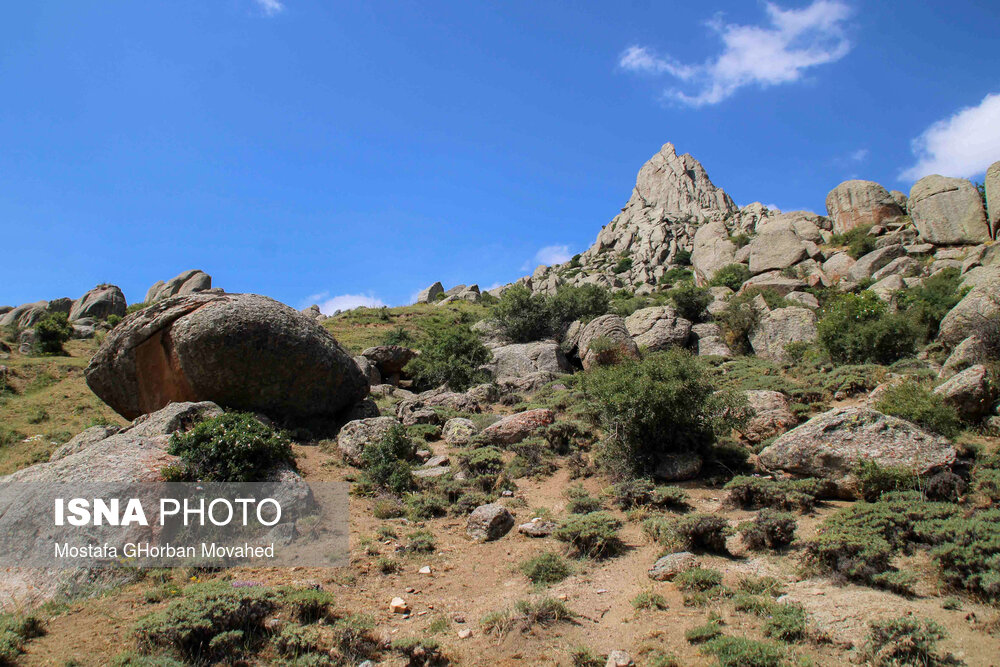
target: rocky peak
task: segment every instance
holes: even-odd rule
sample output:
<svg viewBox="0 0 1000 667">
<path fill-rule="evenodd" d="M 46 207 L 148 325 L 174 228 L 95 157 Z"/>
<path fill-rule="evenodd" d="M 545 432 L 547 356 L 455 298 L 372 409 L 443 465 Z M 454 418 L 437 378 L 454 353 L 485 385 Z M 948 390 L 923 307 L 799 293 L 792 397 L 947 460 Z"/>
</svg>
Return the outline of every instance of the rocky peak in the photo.
<svg viewBox="0 0 1000 667">
<path fill-rule="evenodd" d="M 664 215 L 679 218 L 686 216 L 697 216 L 715 219 L 738 210 L 732 198 L 712 183 L 701 163 L 689 154 L 677 155 L 673 144 L 668 143 L 640 168 L 629 206 L 638 200 L 643 206 L 662 210 Z"/>
</svg>

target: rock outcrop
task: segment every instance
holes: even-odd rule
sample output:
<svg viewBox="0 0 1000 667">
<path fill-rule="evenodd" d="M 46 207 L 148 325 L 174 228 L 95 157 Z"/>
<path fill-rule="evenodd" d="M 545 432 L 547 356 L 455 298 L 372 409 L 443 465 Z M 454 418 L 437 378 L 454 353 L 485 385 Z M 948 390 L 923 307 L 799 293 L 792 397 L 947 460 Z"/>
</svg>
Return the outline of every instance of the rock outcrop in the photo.
<svg viewBox="0 0 1000 667">
<path fill-rule="evenodd" d="M 849 407 L 830 410 L 787 432 L 759 453 L 762 465 L 774 470 L 783 470 L 796 475 L 826 479 L 834 483 L 842 493 L 850 494 L 854 488 L 853 470 L 861 461 L 870 460 L 884 466 L 902 467 L 921 475 L 949 466 L 956 460 L 956 451 L 946 439 L 926 432 L 909 422 L 863 407 Z"/>
<path fill-rule="evenodd" d="M 131 314 L 111 330 L 85 371 L 87 385 L 118 413 L 129 419 L 157 410 L 170 402 L 211 400 L 229 408 L 256 411 L 279 418 L 333 417 L 365 398 L 369 384 L 355 363 L 325 328 L 294 310 L 267 297 L 250 294 L 195 294 L 173 297 Z"/>
<path fill-rule="evenodd" d="M 127 306 L 125 297 L 121 289 L 113 285 L 99 285 L 88 292 L 72 303 L 68 317 L 72 322 L 85 318 L 106 319 L 109 315 L 125 316 Z"/>
<path fill-rule="evenodd" d="M 145 302 L 149 304 L 174 296 L 191 294 L 212 289 L 212 277 L 201 270 L 189 270 L 182 273 L 166 282 L 158 281 L 151 286 L 147 292 Z"/>
<path fill-rule="evenodd" d="M 780 360 L 786 358 L 786 346 L 791 343 L 815 341 L 818 335 L 816 315 L 811 309 L 791 306 L 762 312 L 756 325 L 749 335 L 749 340 L 756 355 L 764 359 Z"/>
<path fill-rule="evenodd" d="M 366 447 L 380 441 L 395 427 L 400 426 L 400 422 L 396 419 L 391 417 L 377 417 L 350 421 L 342 427 L 337 438 L 337 448 L 346 461 L 356 466 L 362 465 L 362 455 Z"/>
<path fill-rule="evenodd" d="M 996 238 L 1000 235 L 1000 160 L 990 166 L 986 172 L 984 181 L 988 222 L 991 237 Z"/>
<path fill-rule="evenodd" d="M 659 306 L 640 309 L 625 318 L 625 327 L 638 347 L 650 351 L 657 351 L 666 349 L 673 346 L 686 346 L 691 334 L 692 323 L 688 320 L 681 317 L 670 307 Z"/>
<path fill-rule="evenodd" d="M 947 313 L 940 324 L 938 338 L 947 345 L 955 345 L 971 335 L 979 335 L 984 338 L 993 338 L 996 334 L 997 322 L 1000 317 L 1000 267 L 974 269 L 980 273 L 975 285 L 952 310 Z"/>
<path fill-rule="evenodd" d="M 421 291 L 417 296 L 415 303 L 420 304 L 432 303 L 437 301 L 439 295 L 444 294 L 444 290 L 442 285 L 439 281 L 438 281 Z"/>
<path fill-rule="evenodd" d="M 480 436 L 487 444 L 506 445 L 517 444 L 538 430 L 554 422 L 554 413 L 548 409 L 536 409 L 510 415 L 486 427 L 480 432 Z"/>
<path fill-rule="evenodd" d="M 639 352 L 638 347 L 627 329 L 624 319 L 617 315 L 608 314 L 596 318 L 586 325 L 581 332 L 578 344 L 578 352 L 583 368 L 587 370 L 603 363 L 629 358 L 639 358 Z"/>
<path fill-rule="evenodd" d="M 833 231 L 839 234 L 859 226 L 876 225 L 903 215 L 903 211 L 898 200 L 882 186 L 872 181 L 850 180 L 840 184 L 827 195 L 826 202 L 827 213 L 833 224 Z"/>
<path fill-rule="evenodd" d="M 991 240 L 980 193 L 968 180 L 932 175 L 918 180 L 911 189 L 908 206 L 913 222 L 924 241 L 936 244 L 975 244 Z"/>
</svg>

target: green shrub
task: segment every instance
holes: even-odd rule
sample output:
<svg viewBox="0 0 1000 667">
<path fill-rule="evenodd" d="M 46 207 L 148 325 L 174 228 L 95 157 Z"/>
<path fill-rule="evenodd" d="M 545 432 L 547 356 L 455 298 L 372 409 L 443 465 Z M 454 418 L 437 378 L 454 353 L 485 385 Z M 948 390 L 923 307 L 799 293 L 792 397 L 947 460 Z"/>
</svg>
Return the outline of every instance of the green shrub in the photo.
<svg viewBox="0 0 1000 667">
<path fill-rule="evenodd" d="M 791 603 L 772 604 L 770 608 L 770 616 L 766 619 L 763 629 L 765 636 L 788 642 L 796 642 L 805 639 L 808 633 L 807 615 L 805 611 L 800 605 Z"/>
<path fill-rule="evenodd" d="M 694 282 L 694 274 L 690 269 L 678 267 L 673 267 L 665 272 L 658 280 L 658 284 L 662 286 L 671 287 L 679 283 Z"/>
<path fill-rule="evenodd" d="M 744 543 L 750 550 L 760 550 L 765 548 L 778 549 L 788 546 L 794 540 L 797 523 L 793 515 L 763 508 L 752 521 L 741 524 L 739 528 Z"/>
<path fill-rule="evenodd" d="M 337 620 L 332 629 L 333 650 L 330 657 L 336 656 L 340 661 L 334 664 L 356 664 L 368 659 L 378 659 L 381 642 L 374 634 L 374 620 L 369 615 L 351 614 Z"/>
<path fill-rule="evenodd" d="M 668 294 L 680 316 L 693 322 L 697 322 L 701 320 L 705 310 L 712 301 L 712 297 L 707 288 L 697 287 L 692 280 L 670 290 Z"/>
<path fill-rule="evenodd" d="M 292 463 L 293 457 L 290 440 L 286 434 L 260 422 L 252 413 L 231 412 L 202 421 L 189 431 L 175 433 L 170 438 L 168 452 L 181 458 L 181 463 L 173 472 L 173 481 L 251 482 L 263 481 L 277 465 Z"/>
<path fill-rule="evenodd" d="M 715 440 L 715 430 L 733 426 L 721 417 L 734 414 L 732 396 L 725 394 L 716 395 L 703 363 L 686 351 L 672 349 L 651 354 L 640 360 L 628 360 L 616 366 L 593 369 L 584 375 L 582 384 L 588 400 L 588 409 L 598 420 L 608 436 L 602 441 L 599 456 L 601 463 L 614 475 L 620 478 L 642 476 L 654 472 L 663 455 L 694 453 L 707 449 Z"/>
<path fill-rule="evenodd" d="M 142 617 L 135 626 L 135 632 L 142 650 L 175 650 L 186 660 L 193 662 L 230 657 L 231 645 L 222 646 L 217 642 L 214 647 L 211 641 L 221 634 L 227 640 L 234 636 L 224 634 L 236 631 L 242 633 L 242 638 L 248 642 L 265 634 L 263 623 L 277 605 L 275 592 L 259 587 L 235 588 L 227 582 L 206 584 L 197 584 L 186 589 L 183 597 L 172 602 L 164 609 Z"/>
<path fill-rule="evenodd" d="M 414 637 L 409 637 L 394 640 L 391 648 L 407 659 L 407 667 L 415 667 L 445 665 L 449 664 L 441 652 L 439 643 L 433 639 Z"/>
<path fill-rule="evenodd" d="M 593 558 L 600 558 L 612 555 L 620 549 L 621 543 L 617 533 L 621 526 L 620 521 L 608 513 L 599 511 L 580 515 L 572 515 L 565 519 L 553 534 L 555 538 L 569 544 L 578 555 Z"/>
<path fill-rule="evenodd" d="M 725 485 L 726 496 L 724 501 L 726 505 L 748 510 L 765 508 L 806 511 L 814 507 L 821 485 L 817 480 L 810 479 L 798 480 L 777 480 L 760 477 L 736 476 Z"/>
<path fill-rule="evenodd" d="M 480 367 L 489 362 L 492 354 L 481 342 L 477 334 L 464 324 L 457 324 L 439 331 L 421 345 L 421 354 L 407 364 L 406 370 L 420 387 L 431 388 L 446 384 L 454 391 L 461 392 L 474 385 L 485 381 L 488 376 Z"/>
<path fill-rule="evenodd" d="M 292 589 L 284 592 L 283 602 L 290 610 L 293 616 L 298 622 L 307 624 L 316 622 L 329 616 L 335 599 L 334 595 L 326 591 L 310 589 Z"/>
<path fill-rule="evenodd" d="M 722 267 L 716 271 L 709 283 L 710 286 L 723 286 L 727 287 L 735 292 L 738 291 L 743 284 L 753 276 L 746 265 L 733 263 Z"/>
<path fill-rule="evenodd" d="M 19 663 L 18 657 L 23 653 L 26 645 L 30 640 L 44 635 L 45 631 L 41 621 L 35 616 L 6 613 L 0 615 L 0 665 L 14 665 Z"/>
<path fill-rule="evenodd" d="M 514 285 L 505 290 L 500 297 L 498 303 L 492 307 L 492 316 L 503 335 L 517 344 L 543 339 L 551 333 L 551 324 L 550 311 L 547 298 L 540 294 L 534 294 L 524 285 Z"/>
<path fill-rule="evenodd" d="M 368 445 L 362 450 L 361 457 L 364 481 L 371 486 L 398 493 L 410 490 L 414 485 L 411 469 L 408 462 L 415 454 L 415 446 L 407 435 L 405 427 L 399 424 L 394 424 L 381 439 Z"/>
<path fill-rule="evenodd" d="M 382 336 L 381 345 L 394 345 L 407 347 L 414 343 L 413 335 L 402 325 L 398 325 Z"/>
<path fill-rule="evenodd" d="M 721 636 L 707 642 L 701 650 L 706 653 L 715 657 L 720 667 L 779 667 L 785 664 L 785 651 L 776 644 L 743 638 Z"/>
<path fill-rule="evenodd" d="M 852 258 L 857 259 L 870 252 L 876 250 L 876 244 L 875 237 L 870 235 L 871 225 L 866 225 L 853 228 L 841 234 L 834 234 L 831 240 L 831 245 L 838 245 L 847 246 L 847 252 Z"/>
<path fill-rule="evenodd" d="M 291 657 L 295 657 L 321 650 L 321 636 L 318 629 L 314 628 L 295 625 L 289 625 L 282 628 L 278 634 L 272 639 L 273 644 L 280 655 Z"/>
<path fill-rule="evenodd" d="M 909 616 L 904 616 L 899 618 L 871 621 L 867 639 L 863 651 L 864 656 L 872 665 L 881 666 L 909 665 L 923 667 L 935 665 L 954 664 L 939 656 L 936 651 L 938 642 L 947 636 L 944 628 L 932 620 Z"/>
<path fill-rule="evenodd" d="M 620 510 L 630 510 L 638 507 L 675 508 L 683 508 L 687 506 L 688 496 L 684 490 L 678 487 L 657 486 L 647 479 L 634 479 L 623 481 L 612 486 L 606 493 Z"/>
<path fill-rule="evenodd" d="M 725 540 L 733 532 L 725 518 L 718 515 L 702 513 L 695 513 L 679 517 L 652 517 L 644 522 L 643 529 L 651 538 L 665 546 L 679 550 L 696 550 L 700 549 L 726 555 Z"/>
<path fill-rule="evenodd" d="M 689 266 L 691 263 L 691 252 L 683 249 L 679 249 L 675 254 L 673 261 L 676 265 L 681 266 Z"/>
<path fill-rule="evenodd" d="M 612 270 L 615 274 L 619 274 L 624 273 L 628 271 L 632 268 L 633 264 L 633 259 L 626 257 L 621 257 L 618 261 Z"/>
<path fill-rule="evenodd" d="M 691 628 L 685 631 L 684 636 L 687 641 L 692 644 L 703 644 L 722 635 L 722 628 L 723 624 L 718 616 L 713 615 L 705 624 Z"/>
<path fill-rule="evenodd" d="M 126 312 L 127 315 L 144 309 L 153 304 L 146 302 L 141 302 L 139 303 L 135 303 L 128 306 L 127 305 Z"/>
<path fill-rule="evenodd" d="M 860 497 L 869 502 L 877 501 L 884 493 L 911 490 L 917 487 L 917 476 L 907 468 L 883 466 L 872 460 L 863 460 L 856 465 L 853 471 Z"/>
<path fill-rule="evenodd" d="M 783 594 L 784 590 L 781 582 L 773 577 L 767 576 L 743 575 L 737 580 L 737 590 L 752 595 L 767 595 L 773 597 L 778 597 Z"/>
<path fill-rule="evenodd" d="M 449 504 L 447 498 L 438 493 L 429 490 L 419 493 L 412 493 L 407 495 L 404 502 L 407 508 L 408 517 L 413 521 L 418 521 L 443 516 L 447 514 Z"/>
<path fill-rule="evenodd" d="M 739 233 L 729 237 L 729 240 L 735 245 L 737 249 L 741 249 L 747 245 L 751 242 L 751 235 L 744 233 Z"/>
<path fill-rule="evenodd" d="M 407 538 L 404 548 L 407 552 L 416 553 L 429 553 L 434 551 L 436 547 L 436 540 L 434 536 L 430 531 L 423 529 L 419 529 L 410 533 Z"/>
<path fill-rule="evenodd" d="M 584 646 L 579 646 L 572 649 L 569 654 L 570 663 L 572 667 L 605 667 L 607 660 L 607 655 L 598 655 L 588 648 Z"/>
<path fill-rule="evenodd" d="M 960 419 L 955 408 L 945 402 L 944 397 L 913 380 L 907 380 L 890 386 L 884 390 L 875 406 L 877 410 L 912 422 L 926 429 L 950 438 L 955 436 L 961 429 Z"/>
<path fill-rule="evenodd" d="M 590 495 L 581 484 L 577 484 L 566 489 L 564 493 L 568 500 L 566 510 L 573 514 L 586 514 L 604 509 L 600 500 Z"/>
<path fill-rule="evenodd" d="M 946 314 L 963 298 L 970 288 L 961 286 L 961 277 L 959 268 L 949 267 L 923 279 L 920 285 L 899 292 L 897 296 L 898 309 L 911 320 L 917 329 L 922 341 L 928 341 L 936 338 L 940 323 Z"/>
<path fill-rule="evenodd" d="M 571 620 L 575 615 L 565 604 L 554 598 L 547 597 L 534 600 L 521 600 L 516 602 L 513 609 L 500 610 L 488 613 L 481 620 L 481 625 L 485 633 L 500 638 L 517 626 L 523 631 L 529 630 L 536 626 L 546 627 L 558 622 Z"/>
<path fill-rule="evenodd" d="M 35 334 L 34 353 L 42 355 L 53 355 L 66 354 L 62 345 L 71 338 L 73 330 L 66 314 L 57 312 L 48 315 L 35 324 L 34 329 Z"/>
<path fill-rule="evenodd" d="M 723 579 L 722 573 L 716 570 L 708 568 L 696 567 L 680 573 L 674 578 L 674 582 L 681 591 L 706 592 L 721 586 Z"/>
<path fill-rule="evenodd" d="M 886 304 L 870 291 L 865 291 L 860 294 L 844 294 L 830 303 L 818 324 L 818 340 L 834 360 L 843 363 L 859 363 L 870 362 L 888 364 L 914 353 L 918 332 L 904 314 L 890 313 Z"/>
<path fill-rule="evenodd" d="M 587 322 L 610 311 L 611 295 L 605 288 L 595 285 L 569 286 L 559 286 L 555 295 L 550 298 L 548 307 L 549 313 L 550 325 L 553 332 L 558 332 L 565 325 L 577 320 Z"/>
<path fill-rule="evenodd" d="M 669 608 L 668 602 L 665 597 L 651 590 L 639 592 L 631 601 L 633 608 L 640 610 L 665 610 Z"/>
<path fill-rule="evenodd" d="M 571 568 L 564 558 L 556 554 L 550 553 L 545 553 L 520 563 L 519 569 L 534 584 L 540 586 L 558 583 L 571 574 Z"/>
</svg>

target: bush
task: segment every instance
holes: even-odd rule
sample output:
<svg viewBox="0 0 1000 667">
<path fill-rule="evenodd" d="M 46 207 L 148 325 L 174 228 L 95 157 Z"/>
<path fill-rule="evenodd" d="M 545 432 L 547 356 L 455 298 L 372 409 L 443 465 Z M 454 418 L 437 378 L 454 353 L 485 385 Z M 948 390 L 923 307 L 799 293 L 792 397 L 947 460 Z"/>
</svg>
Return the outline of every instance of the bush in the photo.
<svg viewBox="0 0 1000 667">
<path fill-rule="evenodd" d="M 181 458 L 180 468 L 175 468 L 172 477 L 173 481 L 253 482 L 264 480 L 277 465 L 292 463 L 293 457 L 290 440 L 286 434 L 260 422 L 253 414 L 233 412 L 204 420 L 189 431 L 175 433 L 170 438 L 168 452 Z"/>
<path fill-rule="evenodd" d="M 364 481 L 369 485 L 396 493 L 407 491 L 413 488 L 414 484 L 410 466 L 407 461 L 415 455 L 415 446 L 407 435 L 405 427 L 399 424 L 394 424 L 379 441 L 371 443 L 362 450 L 361 457 Z"/>
<path fill-rule="evenodd" d="M 320 651 L 321 637 L 318 629 L 292 625 L 288 625 L 281 630 L 273 640 L 273 644 L 280 655 L 294 657 Z M 216 637 L 217 640 L 221 635 Z"/>
<path fill-rule="evenodd" d="M 705 310 L 712 301 L 712 297 L 707 288 L 698 287 L 691 281 L 687 281 L 669 291 L 668 295 L 680 316 L 693 322 L 700 321 Z"/>
<path fill-rule="evenodd" d="M 911 320 L 919 332 L 921 340 L 925 342 L 936 338 L 940 323 L 946 314 L 962 299 L 969 289 L 961 287 L 961 277 L 959 268 L 949 267 L 923 279 L 921 285 L 899 292 L 897 296 L 898 309 Z"/>
<path fill-rule="evenodd" d="M 633 264 L 633 259 L 626 257 L 621 257 L 618 261 L 612 270 L 613 270 L 613 273 L 618 274 L 624 273 L 628 271 L 632 268 Z"/>
<path fill-rule="evenodd" d="M 0 614 L 0 665 L 14 665 L 19 663 L 18 658 L 24 651 L 26 645 L 30 640 L 46 634 L 41 621 L 35 616 L 28 616 L 10 613 Z"/>
<path fill-rule="evenodd" d="M 668 507 L 681 508 L 687 506 L 688 494 L 682 489 L 677 487 L 655 486 L 649 479 L 635 479 L 624 481 L 614 485 L 606 493 L 620 510 L 626 510 L 648 506 L 660 508 Z"/>
<path fill-rule="evenodd" d="M 547 597 L 536 600 L 521 600 L 515 603 L 514 609 L 499 610 L 490 613 L 481 618 L 481 625 L 485 633 L 501 637 L 516 627 L 523 631 L 527 631 L 537 625 L 548 626 L 557 622 L 570 620 L 576 615 L 560 601 Z"/>
<path fill-rule="evenodd" d="M 438 642 L 432 639 L 413 637 L 395 639 L 392 643 L 392 649 L 401 654 L 407 659 L 407 667 L 421 667 L 427 665 L 433 666 L 440 665 L 448 665 L 448 660 L 442 655 Z"/>
<path fill-rule="evenodd" d="M 607 313 L 610 308 L 611 297 L 607 290 L 599 286 L 587 285 L 577 287 L 560 286 L 554 296 L 533 293 L 522 285 L 515 285 L 504 291 L 499 300 L 492 308 L 492 316 L 504 336 L 516 343 L 530 342 L 558 334 L 564 326 L 578 319 L 586 321 Z"/>
<path fill-rule="evenodd" d="M 917 487 L 917 476 L 908 469 L 899 467 L 883 466 L 872 460 L 864 460 L 859 463 L 853 471 L 860 497 L 869 502 L 876 502 L 883 494 L 891 492 L 911 490 Z"/>
<path fill-rule="evenodd" d="M 709 283 L 710 286 L 723 286 L 727 287 L 735 292 L 738 291 L 743 284 L 753 276 L 746 265 L 733 263 L 722 267 L 716 271 Z"/>
<path fill-rule="evenodd" d="M 785 664 L 785 652 L 780 646 L 770 643 L 735 637 L 721 636 L 707 642 L 703 647 L 702 651 L 715 657 L 720 667 L 780 667 Z"/>
<path fill-rule="evenodd" d="M 831 240 L 831 245 L 840 245 L 847 246 L 847 252 L 852 258 L 857 259 L 870 252 L 874 251 L 876 247 L 875 237 L 869 235 L 872 225 L 866 225 L 853 228 L 841 234 L 834 234 Z"/>
<path fill-rule="evenodd" d="M 600 500 L 590 495 L 581 484 L 577 484 L 566 489 L 564 493 L 568 500 L 566 510 L 573 514 L 586 514 L 603 509 Z"/>
<path fill-rule="evenodd" d="M 563 580 L 571 574 L 571 569 L 568 563 L 561 556 L 551 553 L 545 553 L 520 563 L 519 569 L 534 584 L 539 586 L 553 584 Z"/>
<path fill-rule="evenodd" d="M 955 408 L 947 404 L 942 396 L 913 380 L 906 380 L 885 389 L 875 406 L 877 410 L 912 422 L 926 429 L 950 438 L 955 436 L 961 429 L 960 419 Z"/>
<path fill-rule="evenodd" d="M 641 592 L 634 597 L 631 601 L 633 608 L 640 610 L 665 610 L 669 608 L 668 602 L 665 597 L 653 591 L 650 590 Z"/>
<path fill-rule="evenodd" d="M 870 623 L 870 628 L 863 652 L 866 659 L 876 666 L 901 665 L 927 666 L 947 664 L 936 652 L 936 644 L 947 636 L 944 628 L 932 620 L 907 616 L 893 619 L 877 620 Z"/>
<path fill-rule="evenodd" d="M 679 249 L 675 254 L 673 261 L 676 265 L 681 266 L 689 266 L 691 263 L 691 252 L 683 249 Z"/>
<path fill-rule="evenodd" d="M 793 642 L 800 641 L 806 638 L 808 632 L 807 617 L 805 610 L 799 604 L 786 603 L 784 604 L 772 604 L 769 611 L 771 616 L 765 621 L 763 629 L 765 635 L 786 642 Z"/>
<path fill-rule="evenodd" d="M 257 587 L 234 588 L 230 583 L 197 584 L 186 589 L 184 597 L 170 603 L 165 609 L 145 616 L 136 623 L 135 630 L 142 650 L 162 649 L 175 650 L 185 659 L 192 662 L 229 658 L 232 646 L 223 641 L 212 643 L 215 638 L 222 635 L 224 640 L 232 638 L 231 632 L 241 632 L 243 640 L 248 642 L 264 635 L 263 622 L 276 607 L 276 594 L 272 591 Z"/>
<path fill-rule="evenodd" d="M 723 580 L 722 573 L 713 569 L 699 567 L 695 567 L 680 573 L 674 578 L 674 582 L 681 591 L 706 592 L 721 586 Z"/>
<path fill-rule="evenodd" d="M 322 590 L 304 589 L 292 589 L 284 593 L 283 601 L 290 609 L 294 618 L 301 623 L 314 623 L 329 616 L 335 598 L 333 594 Z"/>
<path fill-rule="evenodd" d="M 466 324 L 456 324 L 437 333 L 422 345 L 421 354 L 407 364 L 406 370 L 420 387 L 431 388 L 446 384 L 454 391 L 461 392 L 486 380 L 488 376 L 480 367 L 489 362 L 491 358 L 490 352 L 480 341 L 476 333 Z"/>
<path fill-rule="evenodd" d="M 407 537 L 406 544 L 403 546 L 405 551 L 413 553 L 429 553 L 434 551 L 436 547 L 436 540 L 434 536 L 430 531 L 423 529 L 419 529 L 410 533 Z"/>
<path fill-rule="evenodd" d="M 551 330 L 557 334 L 565 325 L 577 320 L 587 322 L 609 312 L 611 303 L 611 296 L 605 288 L 595 285 L 560 286 L 555 295 L 550 298 L 548 307 Z"/>
<path fill-rule="evenodd" d="M 352 614 L 337 620 L 332 629 L 333 649 L 331 653 L 331 657 L 335 656 L 341 660 L 335 664 L 356 664 L 368 659 L 377 659 L 379 655 L 380 640 L 373 635 L 374 621 L 369 615 Z"/>
<path fill-rule="evenodd" d="M 833 360 L 843 363 L 861 363 L 868 362 L 888 364 L 913 354 L 916 345 L 917 331 L 908 318 L 901 313 L 889 313 L 886 305 L 872 292 L 866 291 L 859 294 L 844 294 L 830 303 L 818 324 L 818 340 Z"/>
<path fill-rule="evenodd" d="M 63 344 L 71 338 L 73 330 L 66 314 L 57 312 L 48 315 L 35 324 L 34 329 L 35 334 L 34 353 L 44 355 L 55 355 L 64 354 Z"/>
<path fill-rule="evenodd" d="M 381 345 L 388 345 L 407 346 L 411 345 L 414 341 L 412 334 L 402 325 L 398 325 L 382 336 Z"/>
<path fill-rule="evenodd" d="M 593 512 L 588 514 L 573 515 L 564 520 L 554 533 L 555 538 L 569 544 L 578 555 L 593 558 L 600 558 L 612 555 L 620 549 L 621 545 L 617 532 L 621 526 L 621 522 L 611 515 L 605 512 Z"/>
<path fill-rule="evenodd" d="M 752 550 L 760 550 L 766 548 L 779 549 L 789 545 L 794 539 L 797 522 L 793 515 L 768 509 L 760 511 L 753 521 L 742 523 L 739 528 L 745 545 Z"/>
<path fill-rule="evenodd" d="M 654 472 L 663 455 L 693 453 L 707 449 L 715 440 L 715 426 L 721 429 L 732 424 L 723 424 L 719 417 L 731 413 L 724 409 L 727 395 L 716 396 L 702 362 L 684 350 L 672 349 L 648 355 L 640 361 L 628 360 L 618 365 L 593 369 L 584 375 L 582 385 L 588 400 L 588 408 L 600 422 L 607 436 L 601 444 L 599 455 L 601 462 L 614 475 L 624 479 Z"/>
<path fill-rule="evenodd" d="M 723 489 L 727 492 L 724 501 L 727 506 L 750 510 L 768 508 L 787 510 L 796 509 L 800 511 L 808 511 L 814 507 L 821 483 L 814 479 L 794 480 L 777 480 L 759 477 L 739 476 L 729 481 Z"/>
<path fill-rule="evenodd" d="M 694 627 L 684 632 L 684 637 L 689 643 L 696 644 L 702 644 L 718 637 L 722 635 L 722 622 L 717 616 L 713 616 L 703 625 Z"/>
<path fill-rule="evenodd" d="M 726 555 L 725 542 L 732 530 L 723 516 L 701 513 L 696 513 L 680 517 L 653 517 L 644 521 L 643 528 L 647 535 L 662 545 L 679 550 L 690 550 L 701 549 Z"/>
</svg>

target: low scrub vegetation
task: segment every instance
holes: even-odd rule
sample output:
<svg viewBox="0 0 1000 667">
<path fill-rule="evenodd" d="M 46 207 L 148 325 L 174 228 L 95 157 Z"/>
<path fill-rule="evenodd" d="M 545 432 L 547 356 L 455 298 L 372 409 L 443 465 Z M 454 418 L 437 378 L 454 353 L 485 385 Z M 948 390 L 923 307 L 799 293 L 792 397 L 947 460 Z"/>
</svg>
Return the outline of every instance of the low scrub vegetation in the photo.
<svg viewBox="0 0 1000 667">
<path fill-rule="evenodd" d="M 606 290 L 598 286 L 588 285 L 577 287 L 561 286 L 553 296 L 533 293 L 522 285 L 514 285 L 504 291 L 499 300 L 491 309 L 491 314 L 504 336 L 514 342 L 529 342 L 542 339 L 559 333 L 564 326 L 576 320 L 588 321 L 610 311 L 612 295 Z"/>
<path fill-rule="evenodd" d="M 881 394 L 875 406 L 881 412 L 910 421 L 928 430 L 950 438 L 956 436 L 961 429 L 961 423 L 955 408 L 945 402 L 943 397 L 933 392 L 934 391 L 913 379 L 909 379 L 887 387 Z"/>
<path fill-rule="evenodd" d="M 817 326 L 819 342 L 834 361 L 853 364 L 871 362 L 883 364 L 889 364 L 914 353 L 918 335 L 917 327 L 903 314 L 890 312 L 887 305 L 872 292 L 865 291 L 859 294 L 843 294 L 836 298 L 824 309 L 822 317 Z"/>
<path fill-rule="evenodd" d="M 290 438 L 284 433 L 264 424 L 251 413 L 232 412 L 202 421 L 188 432 L 178 432 L 171 436 L 168 452 L 181 458 L 180 464 L 165 470 L 164 475 L 171 481 L 253 482 L 264 481 L 275 467 L 293 462 Z"/>
<path fill-rule="evenodd" d="M 488 349 L 481 343 L 477 334 L 466 324 L 457 324 L 443 330 L 433 337 L 425 340 L 421 346 L 421 354 L 407 364 L 406 369 L 420 388 L 429 389 L 445 384 L 454 391 L 466 391 L 470 386 L 486 381 L 489 376 L 480 368 L 491 360 L 491 355 Z"/>
</svg>

